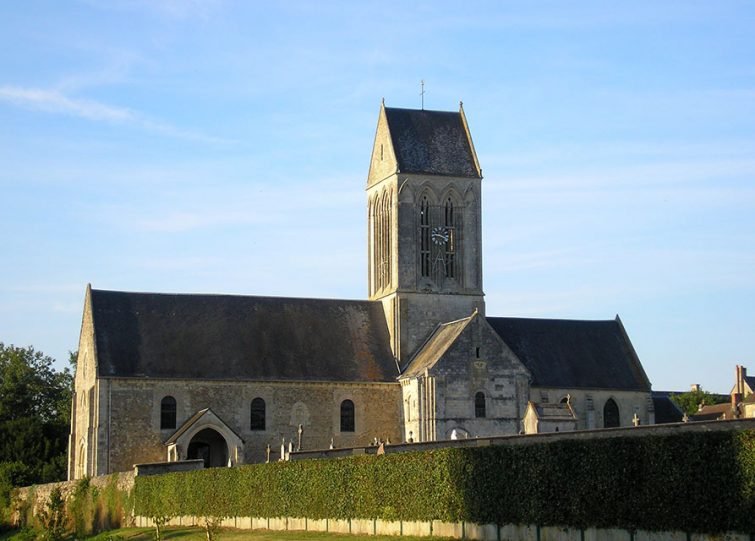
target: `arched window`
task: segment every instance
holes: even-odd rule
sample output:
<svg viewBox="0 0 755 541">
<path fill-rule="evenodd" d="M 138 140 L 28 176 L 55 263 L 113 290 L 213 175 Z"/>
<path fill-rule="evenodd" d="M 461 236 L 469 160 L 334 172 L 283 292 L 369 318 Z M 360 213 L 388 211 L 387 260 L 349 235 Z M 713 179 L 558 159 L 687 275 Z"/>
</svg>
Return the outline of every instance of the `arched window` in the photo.
<svg viewBox="0 0 755 541">
<path fill-rule="evenodd" d="M 261 398 L 258 397 L 253 399 L 251 403 L 250 430 L 265 430 L 266 426 L 266 406 L 265 401 Z"/>
<path fill-rule="evenodd" d="M 619 409 L 615 401 L 610 397 L 606 402 L 604 408 L 603 414 L 604 420 L 604 428 L 619 427 L 620 425 Z"/>
<path fill-rule="evenodd" d="M 430 209 L 427 196 L 423 196 L 420 205 L 419 219 L 420 231 L 419 254 L 420 252 L 420 272 L 422 277 L 430 277 L 430 219 L 429 215 Z"/>
<path fill-rule="evenodd" d="M 86 470 L 85 458 L 86 456 L 85 451 L 85 447 L 84 443 L 81 443 L 79 449 L 79 459 L 77 465 L 76 464 L 77 470 L 77 478 L 84 478 Z"/>
<path fill-rule="evenodd" d="M 482 418 L 486 417 L 486 400 L 484 392 L 477 392 L 475 396 L 475 418 Z"/>
<path fill-rule="evenodd" d="M 355 432 L 355 412 L 354 403 L 350 400 L 347 399 L 342 402 L 340 408 L 340 432 Z"/>
<path fill-rule="evenodd" d="M 445 204 L 444 215 L 444 224 L 446 233 L 448 238 L 445 244 L 445 276 L 451 278 L 455 277 L 455 255 L 456 249 L 454 206 L 451 197 L 448 197 Z"/>
<path fill-rule="evenodd" d="M 161 401 L 161 418 L 160 425 L 161 429 L 175 429 L 176 427 L 177 404 L 175 398 L 171 396 L 166 396 Z"/>
</svg>

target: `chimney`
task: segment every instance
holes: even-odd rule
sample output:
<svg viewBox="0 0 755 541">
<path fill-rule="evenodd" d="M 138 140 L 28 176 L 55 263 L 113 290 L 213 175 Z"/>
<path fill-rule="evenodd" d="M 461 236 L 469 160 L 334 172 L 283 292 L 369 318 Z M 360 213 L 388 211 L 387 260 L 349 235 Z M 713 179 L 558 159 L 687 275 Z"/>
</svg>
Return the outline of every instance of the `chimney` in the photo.
<svg viewBox="0 0 755 541">
<path fill-rule="evenodd" d="M 732 411 L 737 412 L 737 405 L 741 402 L 742 398 L 742 394 L 734 392 L 736 393 L 732 393 L 731 398 L 731 405 Z"/>
<path fill-rule="evenodd" d="M 735 394 L 742 394 L 744 390 L 743 387 L 743 367 L 740 365 L 736 365 L 735 370 Z"/>
<path fill-rule="evenodd" d="M 700 384 L 695 383 L 690 385 L 690 391 L 693 392 L 699 392 L 701 391 L 701 387 Z"/>
</svg>

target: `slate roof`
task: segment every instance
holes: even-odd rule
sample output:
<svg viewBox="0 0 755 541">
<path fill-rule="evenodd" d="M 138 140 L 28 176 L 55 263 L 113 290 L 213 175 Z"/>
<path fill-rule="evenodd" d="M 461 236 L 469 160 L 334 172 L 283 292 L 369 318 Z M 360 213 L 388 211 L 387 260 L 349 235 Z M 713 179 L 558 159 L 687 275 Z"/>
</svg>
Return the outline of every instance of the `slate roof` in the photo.
<svg viewBox="0 0 755 541">
<path fill-rule="evenodd" d="M 599 321 L 486 317 L 487 321 L 531 372 L 534 386 L 551 387 L 609 389 L 640 391 L 650 391 L 650 383 L 619 320 Z"/>
<path fill-rule="evenodd" d="M 477 166 L 471 139 L 465 127 L 462 112 L 447 112 L 394 108 L 385 107 L 385 111 L 394 150 L 398 163 L 399 171 L 405 173 L 415 173 L 480 178 L 480 173 Z"/>
<path fill-rule="evenodd" d="M 469 323 L 474 316 L 469 317 L 447 323 L 439 324 L 433 332 L 411 360 L 408 366 L 401 375 L 401 377 L 415 377 L 423 374 L 426 369 L 432 367 L 443 355 L 456 340 Z"/>
<path fill-rule="evenodd" d="M 737 412 L 732 408 L 731 403 L 721 403 L 723 404 L 703 405 L 697 412 L 690 416 L 690 420 L 695 421 L 704 421 L 724 419 L 724 420 L 737 418 Z"/>
<path fill-rule="evenodd" d="M 576 421 L 576 416 L 571 406 L 566 403 L 540 403 L 530 402 L 536 414 L 538 419 L 546 421 Z"/>
<path fill-rule="evenodd" d="M 388 330 L 380 302 L 217 295 L 193 295 L 138 293 L 90 290 L 99 376 L 222 379 L 383 382 L 396 381 L 398 370 L 390 349 Z"/>
<path fill-rule="evenodd" d="M 681 394 L 667 391 L 652 391 L 652 397 L 654 408 L 655 423 L 659 424 L 681 422 L 683 419 L 683 412 L 671 398 L 672 394 Z"/>
</svg>

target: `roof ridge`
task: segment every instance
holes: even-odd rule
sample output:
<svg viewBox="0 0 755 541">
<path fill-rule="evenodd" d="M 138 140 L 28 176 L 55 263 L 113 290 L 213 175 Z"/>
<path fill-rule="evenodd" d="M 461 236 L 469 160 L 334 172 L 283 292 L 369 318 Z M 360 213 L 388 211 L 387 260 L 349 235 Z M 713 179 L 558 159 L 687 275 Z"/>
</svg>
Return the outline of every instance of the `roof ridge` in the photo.
<svg viewBox="0 0 755 541">
<path fill-rule="evenodd" d="M 266 299 L 280 301 L 286 300 L 297 301 L 320 301 L 325 302 L 378 304 L 381 302 L 365 299 L 351 299 L 316 297 L 300 297 L 265 295 L 238 294 L 230 293 L 193 293 L 179 292 L 175 293 L 165 292 L 137 291 L 112 290 L 104 289 L 97 289 L 91 288 L 92 293 L 116 294 L 140 296 L 166 297 L 181 297 L 185 298 L 194 297 L 219 298 Z"/>
<path fill-rule="evenodd" d="M 385 106 L 385 110 L 405 111 L 409 111 L 423 113 L 421 112 L 428 113 L 435 113 L 452 114 L 459 115 L 459 111 L 434 110 L 432 109 L 420 109 L 405 107 L 393 107 Z"/>
<path fill-rule="evenodd" d="M 489 321 L 490 319 L 497 320 L 509 320 L 528 321 L 551 322 L 564 322 L 577 323 L 581 322 L 588 323 L 616 323 L 616 319 L 584 319 L 562 318 L 549 318 L 531 317 L 509 316 L 485 316 Z"/>
</svg>

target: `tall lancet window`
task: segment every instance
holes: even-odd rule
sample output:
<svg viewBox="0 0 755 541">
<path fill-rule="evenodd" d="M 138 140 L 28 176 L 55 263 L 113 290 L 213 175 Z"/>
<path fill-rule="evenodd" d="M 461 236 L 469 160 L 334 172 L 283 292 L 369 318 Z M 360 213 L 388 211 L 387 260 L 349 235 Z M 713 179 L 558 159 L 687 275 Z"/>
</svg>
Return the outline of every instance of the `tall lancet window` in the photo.
<svg viewBox="0 0 755 541">
<path fill-rule="evenodd" d="M 379 196 L 376 200 L 375 217 L 375 259 L 376 265 L 375 269 L 376 277 L 376 290 L 381 290 L 383 286 L 382 281 L 382 244 L 383 240 L 382 233 L 382 200 Z"/>
<path fill-rule="evenodd" d="M 445 276 L 449 278 L 455 278 L 456 234 L 453 200 L 449 197 L 445 203 L 444 216 L 444 224 L 448 238 L 445 247 Z"/>
<path fill-rule="evenodd" d="M 371 251 L 370 256 L 370 278 L 371 290 L 374 294 L 378 290 L 377 283 L 378 254 L 377 247 L 377 219 L 376 214 L 377 200 L 371 199 L 369 203 L 369 218 L 371 239 L 370 240 Z"/>
<path fill-rule="evenodd" d="M 376 292 L 389 286 L 391 282 L 391 201 L 389 193 L 387 192 L 380 197 L 376 199 L 371 211 L 371 215 L 373 223 L 373 239 L 374 283 Z"/>
<path fill-rule="evenodd" d="M 429 218 L 430 209 L 427 196 L 423 196 L 420 205 L 420 210 L 419 219 L 420 225 L 419 229 L 420 237 L 419 245 L 420 261 L 420 271 L 422 277 L 430 277 L 430 216 Z"/>
<path fill-rule="evenodd" d="M 382 248 L 381 261 L 382 287 L 386 287 L 390 286 L 391 278 L 391 236 L 390 231 L 391 221 L 390 217 L 391 211 L 391 202 L 389 193 L 385 192 L 383 196 L 381 211 L 382 233 Z"/>
</svg>

